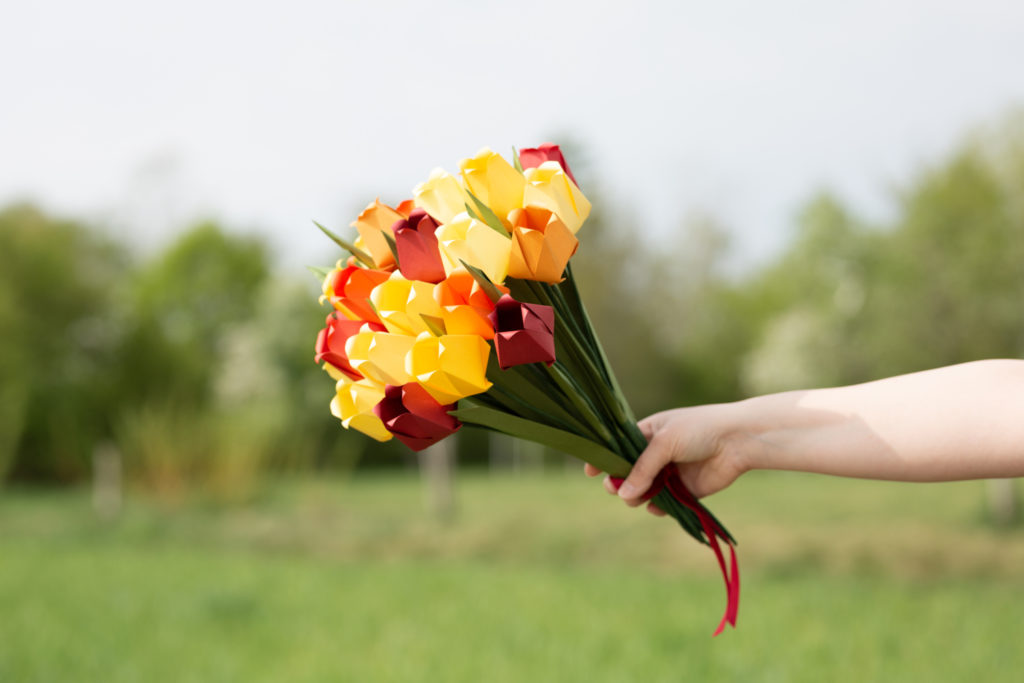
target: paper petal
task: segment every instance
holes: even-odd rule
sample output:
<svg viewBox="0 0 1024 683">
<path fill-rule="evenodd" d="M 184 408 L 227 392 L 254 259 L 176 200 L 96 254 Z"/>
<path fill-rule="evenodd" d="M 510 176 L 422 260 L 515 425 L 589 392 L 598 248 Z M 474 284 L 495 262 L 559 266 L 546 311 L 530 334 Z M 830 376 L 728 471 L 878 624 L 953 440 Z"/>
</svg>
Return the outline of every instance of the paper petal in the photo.
<svg viewBox="0 0 1024 683">
<path fill-rule="evenodd" d="M 575 234 L 589 215 L 591 208 L 590 203 L 582 193 L 568 177 L 557 163 L 548 161 L 536 168 L 526 169 L 525 174 L 528 183 L 524 198 L 525 204 L 543 207 L 554 212 L 570 231 Z"/>
<path fill-rule="evenodd" d="M 435 232 L 438 226 L 437 222 L 422 209 L 414 209 L 407 220 L 398 221 L 392 227 L 395 237 L 401 274 L 408 279 L 436 283 L 445 278 L 445 272 Z"/>
<path fill-rule="evenodd" d="M 519 155 L 520 164 L 523 169 L 532 168 L 539 166 L 543 163 L 549 161 L 554 161 L 559 164 L 573 183 L 577 183 L 558 145 L 551 143 L 543 143 L 536 148 L 527 148 L 520 150 Z"/>
<path fill-rule="evenodd" d="M 461 268 L 462 261 L 482 270 L 493 283 L 500 284 L 504 282 L 508 270 L 511 251 L 511 241 L 509 237 L 502 236 L 484 224 L 463 213 L 438 229 L 436 233 L 446 273 L 449 274 Z"/>
<path fill-rule="evenodd" d="M 523 175 L 503 158 L 485 147 L 473 158 L 465 159 L 459 164 L 466 187 L 484 204 L 492 210 L 499 218 L 505 216 L 514 209 L 522 207 L 526 182 Z"/>
<path fill-rule="evenodd" d="M 386 268 L 395 266 L 394 258 L 386 241 L 382 235 L 385 231 L 390 234 L 392 225 L 405 217 L 394 209 L 382 203 L 377 199 L 366 207 L 351 225 L 357 229 L 365 247 L 372 257 L 378 268 Z"/>
</svg>

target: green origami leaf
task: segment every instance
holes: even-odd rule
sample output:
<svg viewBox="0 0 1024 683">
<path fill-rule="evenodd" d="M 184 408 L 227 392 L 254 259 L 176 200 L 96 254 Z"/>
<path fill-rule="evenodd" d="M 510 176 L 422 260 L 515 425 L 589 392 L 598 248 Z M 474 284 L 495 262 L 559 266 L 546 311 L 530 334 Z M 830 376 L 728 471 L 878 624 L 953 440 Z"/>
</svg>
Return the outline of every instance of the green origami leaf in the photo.
<svg viewBox="0 0 1024 683">
<path fill-rule="evenodd" d="M 322 283 L 327 277 L 331 273 L 331 269 L 324 268 L 316 266 L 310 266 L 306 265 L 307 269 L 311 271 Z"/>
<path fill-rule="evenodd" d="M 313 221 L 315 225 L 333 241 L 339 246 L 349 252 L 365 265 L 371 268 L 376 268 L 374 260 L 365 252 L 356 247 L 317 222 Z"/>
<path fill-rule="evenodd" d="M 512 147 L 513 163 L 515 168 L 518 172 L 523 173 L 523 169 L 520 160 L 518 151 L 515 146 Z"/>
<path fill-rule="evenodd" d="M 482 270 L 470 265 L 460 258 L 460 263 L 471 275 L 477 283 L 494 304 L 501 298 L 502 293 L 487 276 Z"/>
<path fill-rule="evenodd" d="M 381 234 L 388 246 L 395 260 L 396 267 L 400 268 L 400 264 L 398 254 L 396 241 L 392 234 L 386 231 L 381 231 Z"/>
<path fill-rule="evenodd" d="M 467 193 L 474 203 L 476 208 L 475 215 L 479 216 L 479 219 L 498 233 L 506 237 L 512 237 L 499 218 L 493 211 L 471 192 L 467 189 Z M 467 210 L 472 214 L 474 214 L 473 210 L 467 203 Z"/>
<path fill-rule="evenodd" d="M 446 335 L 446 330 L 444 322 L 442 318 L 425 314 L 420 314 L 421 318 L 430 331 L 436 336 L 440 337 Z"/>
<path fill-rule="evenodd" d="M 625 477 L 632 467 L 629 462 L 600 444 L 571 433 L 511 415 L 473 403 L 473 399 L 465 399 L 460 402 L 460 407 L 449 413 L 464 423 L 479 425 L 499 432 L 545 445 L 571 455 L 591 464 L 612 476 Z"/>
</svg>

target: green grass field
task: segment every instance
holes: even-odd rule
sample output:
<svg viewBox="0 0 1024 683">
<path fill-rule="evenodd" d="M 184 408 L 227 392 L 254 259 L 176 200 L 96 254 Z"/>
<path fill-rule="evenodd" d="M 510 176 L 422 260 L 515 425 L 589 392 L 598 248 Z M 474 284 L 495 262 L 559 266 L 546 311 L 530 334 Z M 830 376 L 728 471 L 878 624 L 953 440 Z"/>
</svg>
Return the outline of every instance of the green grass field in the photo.
<svg viewBox="0 0 1024 683">
<path fill-rule="evenodd" d="M 627 508 L 606 496 L 598 483 L 562 470 L 544 475 L 463 474 L 458 478 L 458 517 L 447 525 L 425 516 L 419 480 L 397 475 L 281 483 L 247 504 L 224 508 L 198 500 L 170 509 L 130 497 L 119 520 L 105 524 L 93 516 L 87 494 L 10 490 L 0 493 L 0 681 L 465 681 L 1018 681 L 1024 668 L 1024 531 L 996 531 L 983 524 L 983 484 L 900 485 L 773 473 L 751 474 L 708 503 L 739 539 L 744 582 L 739 628 L 712 640 L 725 596 L 712 555 L 667 522 Z"/>
</svg>

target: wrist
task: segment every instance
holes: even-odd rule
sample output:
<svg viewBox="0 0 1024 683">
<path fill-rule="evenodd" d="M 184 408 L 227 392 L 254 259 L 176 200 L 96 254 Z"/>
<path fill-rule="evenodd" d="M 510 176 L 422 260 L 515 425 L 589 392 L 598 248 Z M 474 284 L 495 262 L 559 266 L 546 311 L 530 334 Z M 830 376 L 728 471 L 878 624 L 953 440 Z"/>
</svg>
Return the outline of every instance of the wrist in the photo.
<svg viewBox="0 0 1024 683">
<path fill-rule="evenodd" d="M 759 469 L 792 469 L 795 464 L 792 460 L 805 450 L 806 442 L 816 430 L 818 418 L 809 414 L 799 406 L 801 400 L 809 392 L 786 392 L 755 397 L 729 404 L 729 417 L 725 431 L 724 447 L 729 453 L 729 458 L 741 472 Z"/>
<path fill-rule="evenodd" d="M 766 443 L 763 437 L 766 428 L 764 424 L 760 397 L 722 405 L 724 422 L 721 426 L 719 437 L 719 451 L 739 475 L 756 469 L 767 469 L 769 460 L 766 451 Z"/>
</svg>

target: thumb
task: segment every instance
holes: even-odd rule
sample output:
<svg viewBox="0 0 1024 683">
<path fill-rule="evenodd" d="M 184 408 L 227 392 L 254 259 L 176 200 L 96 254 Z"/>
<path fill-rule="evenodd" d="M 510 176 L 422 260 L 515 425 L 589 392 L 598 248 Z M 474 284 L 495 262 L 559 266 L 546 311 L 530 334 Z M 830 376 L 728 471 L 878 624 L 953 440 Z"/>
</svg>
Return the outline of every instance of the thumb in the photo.
<svg viewBox="0 0 1024 683">
<path fill-rule="evenodd" d="M 650 443 L 634 464 L 630 473 L 619 489 L 618 495 L 630 505 L 635 506 L 643 502 L 644 495 L 649 489 L 657 476 L 672 460 L 672 452 L 670 441 L 655 434 Z"/>
</svg>

